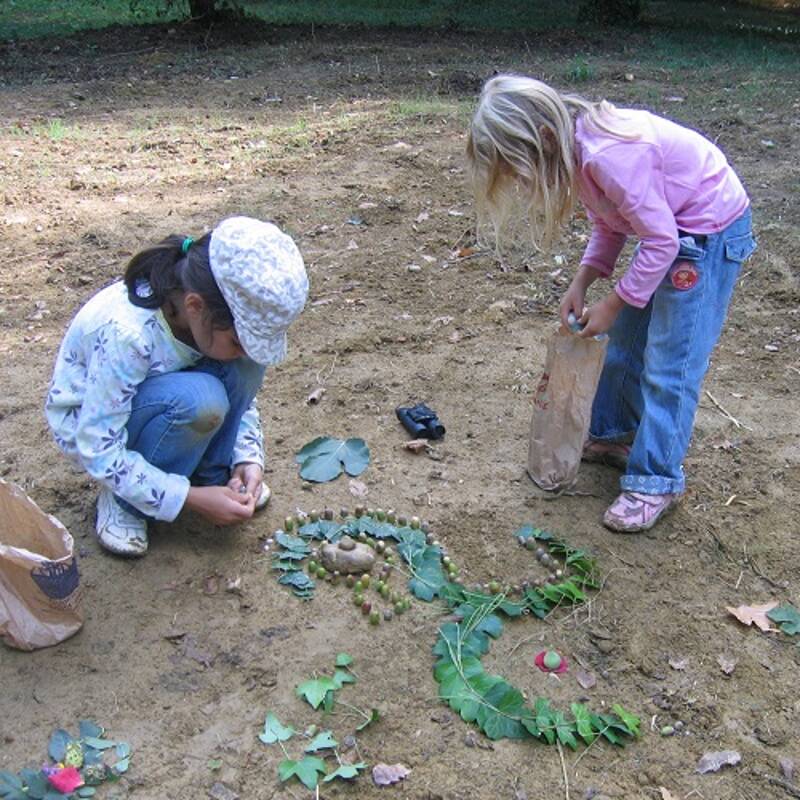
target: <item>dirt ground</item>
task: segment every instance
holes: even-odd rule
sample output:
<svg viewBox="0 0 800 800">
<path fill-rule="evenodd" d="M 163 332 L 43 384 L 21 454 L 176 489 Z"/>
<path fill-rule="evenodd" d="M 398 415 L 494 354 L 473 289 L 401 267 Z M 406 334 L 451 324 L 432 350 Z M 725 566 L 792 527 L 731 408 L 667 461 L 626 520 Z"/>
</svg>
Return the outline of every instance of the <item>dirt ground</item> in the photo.
<svg viewBox="0 0 800 800">
<path fill-rule="evenodd" d="M 799 205 L 800 88 L 796 68 L 771 71 L 714 62 L 704 65 L 653 62 L 644 37 L 620 47 L 603 37 L 487 37 L 436 33 L 282 30 L 251 42 L 156 28 L 90 34 L 66 40 L 0 46 L 0 327 L 0 476 L 20 484 L 76 536 L 87 619 L 79 635 L 55 648 L 26 655 L 0 646 L 0 769 L 16 770 L 43 760 L 50 731 L 90 717 L 133 745 L 132 769 L 101 797 L 198 798 L 222 784 L 241 798 L 305 798 L 303 786 L 277 782 L 279 752 L 256 739 L 268 710 L 298 728 L 320 719 L 293 695 L 294 687 L 346 649 L 360 678 L 346 697 L 360 707 L 380 706 L 384 719 L 358 737 L 365 762 L 402 762 L 413 770 L 402 786 L 377 790 L 366 777 L 319 791 L 322 798 L 393 796 L 417 800 L 583 798 L 746 800 L 800 796 L 777 783 L 779 758 L 800 759 L 796 681 L 800 652 L 791 640 L 740 626 L 724 612 L 727 605 L 800 600 L 800 426 Z M 559 297 L 578 261 L 588 228 L 579 218 L 554 255 L 532 257 L 505 270 L 491 257 L 453 258 L 455 247 L 471 243 L 473 215 L 463 160 L 464 127 L 481 81 L 495 69 L 525 70 L 590 95 L 643 105 L 697 127 L 722 145 L 752 194 L 760 250 L 743 271 L 726 332 L 713 358 L 686 467 L 689 491 L 681 507 L 650 535 L 612 536 L 598 522 L 617 489 L 617 475 L 606 467 L 584 465 L 575 495 L 542 499 L 524 473 L 532 398 Z M 268 445 L 269 510 L 238 530 L 219 530 L 193 518 L 152 528 L 150 555 L 132 563 L 101 554 L 93 534 L 95 489 L 62 461 L 44 423 L 42 403 L 62 332 L 79 305 L 118 276 L 133 251 L 171 232 L 196 233 L 234 211 L 275 220 L 295 237 L 307 261 L 312 286 L 308 308 L 290 334 L 290 358 L 269 374 L 259 399 Z M 486 664 L 532 696 L 545 695 L 562 709 L 583 696 L 594 709 L 617 701 L 641 716 L 645 736 L 621 750 L 605 744 L 565 755 L 532 741 L 488 743 L 438 701 L 431 669 L 440 610 L 419 603 L 402 618 L 372 629 L 356 611 L 345 588 L 322 585 L 312 603 L 302 603 L 278 586 L 260 543 L 294 510 L 355 505 L 347 478 L 312 487 L 302 485 L 292 456 L 315 435 L 363 436 L 373 459 L 363 476 L 370 504 L 424 517 L 461 566 L 468 581 L 523 580 L 534 570 L 511 534 L 530 521 L 596 554 L 606 580 L 588 608 L 513 622 L 493 648 Z M 449 432 L 429 455 L 408 453 L 394 407 L 420 399 L 437 409 Z M 532 668 L 533 655 L 544 646 L 555 647 L 597 676 L 596 687 L 581 690 L 573 670 L 557 680 Z M 707 776 L 695 772 L 702 753 L 729 749 L 741 752 L 742 764 Z M 330 721 L 339 738 L 352 731 L 354 720 L 341 712 Z M 592 73 L 573 84 L 575 57 L 588 58 Z M 658 729 L 680 719 L 682 734 L 664 739 Z M 304 403 L 318 385 L 327 390 L 318 406 Z M 225 580 L 239 576 L 242 594 L 224 592 Z M 732 675 L 722 673 L 719 657 L 738 661 Z M 219 592 L 205 593 L 210 575 L 221 575 Z"/>
</svg>

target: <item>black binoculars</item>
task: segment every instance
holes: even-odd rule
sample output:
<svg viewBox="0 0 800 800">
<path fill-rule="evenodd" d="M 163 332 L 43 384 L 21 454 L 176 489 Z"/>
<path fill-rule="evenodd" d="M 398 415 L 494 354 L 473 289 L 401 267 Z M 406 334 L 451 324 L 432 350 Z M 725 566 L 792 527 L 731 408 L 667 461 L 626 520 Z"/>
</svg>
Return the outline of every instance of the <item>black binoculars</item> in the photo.
<svg viewBox="0 0 800 800">
<path fill-rule="evenodd" d="M 439 439 L 443 437 L 446 431 L 444 427 L 433 410 L 424 404 L 420 403 L 412 407 L 396 407 L 396 415 L 406 430 L 415 438 Z"/>
</svg>

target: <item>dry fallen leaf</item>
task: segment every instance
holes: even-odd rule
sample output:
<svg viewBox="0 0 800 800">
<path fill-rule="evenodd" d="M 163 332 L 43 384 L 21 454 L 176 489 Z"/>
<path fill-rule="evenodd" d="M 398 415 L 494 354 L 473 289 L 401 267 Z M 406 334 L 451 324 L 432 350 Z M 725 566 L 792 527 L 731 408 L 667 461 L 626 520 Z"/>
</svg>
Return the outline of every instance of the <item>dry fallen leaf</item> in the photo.
<svg viewBox="0 0 800 800">
<path fill-rule="evenodd" d="M 203 578 L 202 587 L 203 593 L 207 595 L 215 595 L 219 590 L 219 584 L 220 576 L 215 574 L 209 575 Z"/>
<path fill-rule="evenodd" d="M 595 675 L 588 671 L 583 669 L 578 669 L 575 675 L 577 681 L 584 690 L 594 687 L 596 683 L 596 679 Z"/>
<path fill-rule="evenodd" d="M 766 632 L 778 630 L 772 626 L 767 616 L 767 612 L 773 609 L 778 605 L 778 601 L 773 602 L 761 605 L 730 607 L 726 607 L 728 612 L 738 619 L 742 623 L 749 626 L 754 624 L 761 630 Z"/>
<path fill-rule="evenodd" d="M 737 660 L 731 657 L 723 655 L 717 657 L 717 661 L 723 673 L 727 675 L 731 675 L 736 667 Z"/>
<path fill-rule="evenodd" d="M 349 480 L 349 492 L 355 497 L 361 499 L 365 498 L 368 494 L 368 487 L 363 482 L 353 479 Z"/>
<path fill-rule="evenodd" d="M 703 755 L 699 761 L 697 771 L 702 774 L 710 772 L 716 772 L 724 766 L 734 766 L 741 762 L 741 754 L 737 751 L 729 750 L 727 751 L 711 752 Z"/>
<path fill-rule="evenodd" d="M 668 790 L 664 787 L 659 787 L 661 795 L 661 800 L 677 800 L 677 798 Z"/>
<path fill-rule="evenodd" d="M 237 576 L 233 578 L 229 578 L 226 580 L 225 591 L 231 593 L 241 595 L 242 593 L 242 580 L 241 576 Z"/>
<path fill-rule="evenodd" d="M 415 222 L 419 224 L 429 219 L 430 215 L 427 211 L 423 211 L 415 218 Z"/>
<path fill-rule="evenodd" d="M 431 447 L 427 439 L 422 438 L 418 439 L 410 440 L 404 443 L 404 448 L 415 453 L 423 452 Z"/>
<path fill-rule="evenodd" d="M 381 764 L 376 764 L 373 768 L 372 775 L 374 783 L 379 786 L 385 786 L 397 783 L 405 778 L 411 771 L 402 764 L 398 763 L 393 765 Z"/>
<path fill-rule="evenodd" d="M 314 389 L 308 396 L 306 400 L 306 405 L 314 405 L 318 403 L 326 392 L 325 388 L 320 386 Z"/>
<path fill-rule="evenodd" d="M 677 671 L 681 671 L 685 670 L 688 663 L 687 659 L 670 658 L 668 662 L 673 669 Z"/>
</svg>

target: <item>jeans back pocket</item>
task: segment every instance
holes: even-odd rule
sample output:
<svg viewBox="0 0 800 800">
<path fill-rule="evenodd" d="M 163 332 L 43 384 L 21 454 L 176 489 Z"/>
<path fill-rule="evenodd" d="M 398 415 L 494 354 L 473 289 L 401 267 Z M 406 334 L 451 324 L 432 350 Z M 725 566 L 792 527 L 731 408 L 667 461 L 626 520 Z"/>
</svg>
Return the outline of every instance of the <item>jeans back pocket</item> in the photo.
<svg viewBox="0 0 800 800">
<path fill-rule="evenodd" d="M 751 232 L 743 235 L 733 237 L 725 242 L 725 253 L 728 260 L 740 263 L 745 262 L 753 253 L 756 250 L 757 244 Z"/>
</svg>

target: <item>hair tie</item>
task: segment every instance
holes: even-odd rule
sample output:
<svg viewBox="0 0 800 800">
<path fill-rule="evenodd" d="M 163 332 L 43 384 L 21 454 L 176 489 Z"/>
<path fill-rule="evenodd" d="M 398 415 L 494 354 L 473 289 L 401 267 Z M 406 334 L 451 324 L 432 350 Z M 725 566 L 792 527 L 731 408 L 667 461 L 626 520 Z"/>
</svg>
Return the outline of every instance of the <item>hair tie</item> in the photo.
<svg viewBox="0 0 800 800">
<path fill-rule="evenodd" d="M 183 241 L 181 247 L 182 255 L 186 255 L 191 247 L 195 240 L 191 237 L 186 237 Z"/>
</svg>

